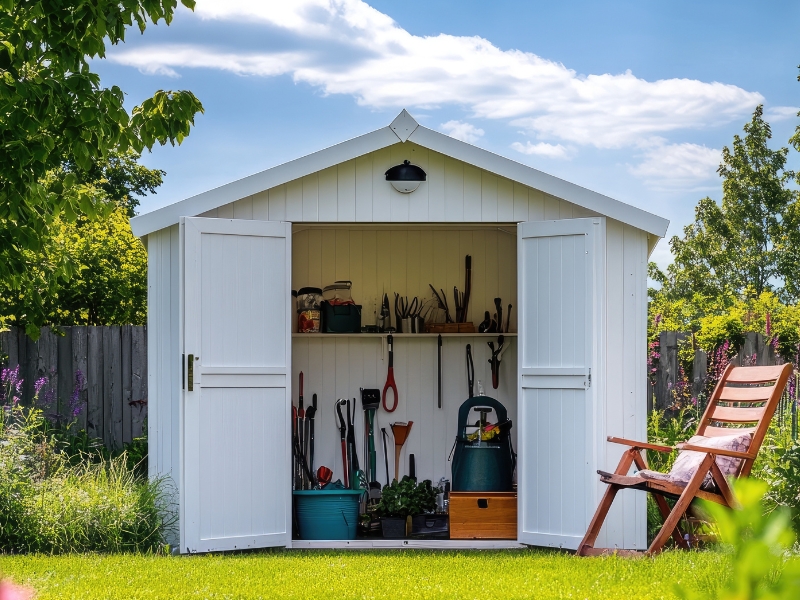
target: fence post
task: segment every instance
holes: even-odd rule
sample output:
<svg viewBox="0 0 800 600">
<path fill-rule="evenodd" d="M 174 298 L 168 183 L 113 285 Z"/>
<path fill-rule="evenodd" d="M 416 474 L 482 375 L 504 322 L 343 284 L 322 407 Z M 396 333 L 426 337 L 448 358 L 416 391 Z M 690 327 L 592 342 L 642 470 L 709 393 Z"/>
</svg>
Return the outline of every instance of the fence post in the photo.
<svg viewBox="0 0 800 600">
<path fill-rule="evenodd" d="M 655 390 L 655 408 L 659 410 L 665 410 L 672 404 L 670 392 L 674 384 L 678 379 L 679 372 L 678 349 L 680 343 L 686 338 L 686 333 L 662 331 L 659 336 L 660 354 Z"/>
</svg>

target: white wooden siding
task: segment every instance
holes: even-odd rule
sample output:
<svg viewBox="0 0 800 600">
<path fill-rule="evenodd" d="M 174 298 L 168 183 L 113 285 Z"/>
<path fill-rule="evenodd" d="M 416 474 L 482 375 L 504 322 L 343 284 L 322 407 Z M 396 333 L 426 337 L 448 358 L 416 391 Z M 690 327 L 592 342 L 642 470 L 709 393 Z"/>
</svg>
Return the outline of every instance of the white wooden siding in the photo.
<svg viewBox="0 0 800 600">
<path fill-rule="evenodd" d="M 605 436 L 614 436 L 637 440 L 647 440 L 646 413 L 646 377 L 647 277 L 648 242 L 646 232 L 608 218 L 606 250 L 607 296 L 605 357 L 606 381 L 606 392 Z M 631 549 L 643 549 L 647 547 L 646 532 L 646 497 L 644 492 L 627 490 L 619 493 L 602 529 L 597 542 L 598 547 L 616 546 Z M 602 470 L 613 471 L 625 447 L 605 442 L 599 461 Z M 603 484 L 597 483 L 598 494 L 605 491 Z"/>
<path fill-rule="evenodd" d="M 468 319 L 477 325 L 482 321 L 485 310 L 495 311 L 493 298 L 502 298 L 504 321 L 508 303 L 513 305 L 510 330 L 516 331 L 517 297 L 517 260 L 515 227 L 443 228 L 432 227 L 394 226 L 390 228 L 360 227 L 312 228 L 296 226 L 293 236 L 292 287 L 296 290 L 306 286 L 324 287 L 338 280 L 352 280 L 354 300 L 363 307 L 362 324 L 375 324 L 374 308 L 384 293 L 389 296 L 391 310 L 394 310 L 394 291 L 408 297 L 433 298 L 428 284 L 445 291 L 450 309 L 454 314 L 453 286 L 463 292 L 465 280 L 465 255 L 472 255 L 472 289 Z"/>
<path fill-rule="evenodd" d="M 482 381 L 486 395 L 497 399 L 504 404 L 513 423 L 512 442 L 515 448 L 518 432 L 516 401 L 516 337 L 509 338 L 511 345 L 502 358 L 499 389 L 492 390 L 487 337 L 464 336 L 443 338 L 443 409 L 437 409 L 437 340 L 435 336 L 415 338 L 394 337 L 394 371 L 399 397 L 398 409 L 388 414 L 382 409 L 377 412 L 376 440 L 379 482 L 386 483 L 380 427 L 387 428 L 389 443 L 389 466 L 392 477 L 394 468 L 393 440 L 389 423 L 413 420 L 411 434 L 403 449 L 402 474 L 408 474 L 408 454 L 415 454 L 418 479 L 430 479 L 435 482 L 451 475 L 448 457 L 457 433 L 458 408 L 467 397 L 466 344 L 472 344 L 476 380 Z M 363 413 L 360 400 L 360 388 L 383 389 L 388 366 L 385 339 L 378 336 L 350 337 L 306 337 L 297 333 L 293 338 L 293 381 L 297 383 L 300 371 L 304 371 L 304 404 L 310 405 L 313 393 L 317 393 L 319 410 L 315 419 L 315 468 L 324 465 L 334 470 L 334 480 L 342 478 L 340 440 L 335 418 L 335 402 L 337 398 L 357 398 L 356 437 L 360 463 L 364 462 L 363 441 Z"/>
<path fill-rule="evenodd" d="M 173 505 L 177 507 L 179 496 L 181 453 L 180 415 L 181 353 L 179 316 L 180 312 L 180 276 L 179 227 L 177 225 L 147 235 L 148 265 L 148 433 L 149 447 L 148 470 L 151 478 L 168 478 L 167 492 L 172 495 Z M 178 541 L 176 530 L 168 531 L 168 542 L 175 545 Z"/>
<path fill-rule="evenodd" d="M 407 222 L 427 223 L 448 222 L 505 222 L 597 216 L 592 212 L 571 203 L 412 143 L 408 142 L 382 149 L 206 212 L 198 216 L 301 222 Z M 412 194 L 399 194 L 385 180 L 385 170 L 406 159 L 422 167 L 427 172 L 427 180 Z"/>
</svg>

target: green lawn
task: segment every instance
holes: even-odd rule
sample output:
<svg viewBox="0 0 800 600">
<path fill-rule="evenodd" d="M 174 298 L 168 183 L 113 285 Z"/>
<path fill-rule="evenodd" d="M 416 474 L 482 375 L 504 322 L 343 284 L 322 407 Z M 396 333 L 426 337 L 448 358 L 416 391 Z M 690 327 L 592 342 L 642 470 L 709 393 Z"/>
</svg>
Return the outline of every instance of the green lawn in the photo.
<svg viewBox="0 0 800 600">
<path fill-rule="evenodd" d="M 387 598 L 391 599 L 460 598 L 482 600 L 499 598 L 650 599 L 675 598 L 673 587 L 678 581 L 708 591 L 727 570 L 725 557 L 713 552 L 668 552 L 655 559 L 581 558 L 549 551 L 480 551 L 458 552 L 402 551 L 282 551 L 271 553 L 169 557 L 130 555 L 0 556 L 0 573 L 19 583 L 26 583 L 38 590 L 37 599 L 168 599 L 207 598 L 231 599 L 280 598 Z"/>
</svg>

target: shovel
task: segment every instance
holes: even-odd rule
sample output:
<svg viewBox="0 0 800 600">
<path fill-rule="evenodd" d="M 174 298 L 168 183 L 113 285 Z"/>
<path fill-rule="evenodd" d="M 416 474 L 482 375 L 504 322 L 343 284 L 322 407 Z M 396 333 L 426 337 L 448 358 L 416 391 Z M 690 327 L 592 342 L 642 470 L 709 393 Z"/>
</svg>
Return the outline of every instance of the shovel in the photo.
<svg viewBox="0 0 800 600">
<path fill-rule="evenodd" d="M 399 480 L 400 459 L 402 448 L 408 437 L 414 421 L 410 421 L 407 423 L 403 422 L 399 422 L 391 424 L 395 443 L 395 481 Z"/>
</svg>

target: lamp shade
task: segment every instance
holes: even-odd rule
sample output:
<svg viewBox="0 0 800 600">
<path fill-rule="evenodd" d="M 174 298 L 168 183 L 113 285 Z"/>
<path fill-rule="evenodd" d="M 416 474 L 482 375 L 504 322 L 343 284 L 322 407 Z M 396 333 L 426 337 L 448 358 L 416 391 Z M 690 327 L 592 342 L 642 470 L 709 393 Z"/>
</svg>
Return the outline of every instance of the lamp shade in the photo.
<svg viewBox="0 0 800 600">
<path fill-rule="evenodd" d="M 387 170 L 385 174 L 386 180 L 390 182 L 396 191 L 403 193 L 410 193 L 416 190 L 421 182 L 426 180 L 426 173 L 422 168 L 416 165 L 412 165 L 408 160 L 404 160 L 403 164 L 394 166 Z"/>
</svg>

